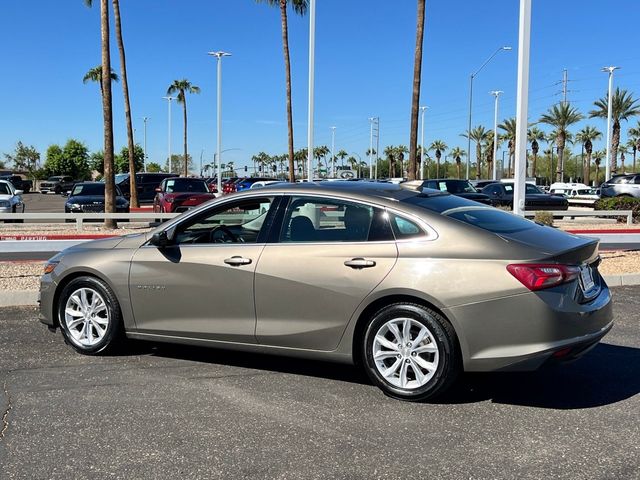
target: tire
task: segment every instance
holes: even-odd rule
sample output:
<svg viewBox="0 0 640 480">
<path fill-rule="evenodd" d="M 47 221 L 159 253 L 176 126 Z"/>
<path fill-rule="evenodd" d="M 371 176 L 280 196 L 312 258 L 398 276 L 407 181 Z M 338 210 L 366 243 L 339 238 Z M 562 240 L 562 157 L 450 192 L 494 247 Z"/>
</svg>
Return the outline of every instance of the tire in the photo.
<svg viewBox="0 0 640 480">
<path fill-rule="evenodd" d="M 433 398 L 443 393 L 453 384 L 461 370 L 460 354 L 456 334 L 449 322 L 440 314 L 421 305 L 409 303 L 396 303 L 383 308 L 374 315 L 365 330 L 362 340 L 362 363 L 371 381 L 387 395 L 397 399 L 409 401 L 422 401 Z M 404 330 L 408 324 L 409 338 L 404 337 Z M 383 343 L 379 342 L 381 337 L 387 340 Z"/>
<path fill-rule="evenodd" d="M 125 339 L 120 307 L 115 295 L 109 286 L 100 279 L 90 276 L 83 276 L 71 280 L 64 288 L 59 296 L 57 304 L 59 324 L 66 343 L 79 353 L 87 355 L 93 355 L 110 353 L 123 346 Z M 85 317 L 81 307 L 82 303 L 89 308 L 94 308 L 95 314 L 90 317 Z M 71 315 L 66 312 L 73 309 L 78 315 Z M 98 299 L 95 304 L 91 304 L 96 294 Z M 89 325 L 89 331 L 85 330 Z"/>
</svg>

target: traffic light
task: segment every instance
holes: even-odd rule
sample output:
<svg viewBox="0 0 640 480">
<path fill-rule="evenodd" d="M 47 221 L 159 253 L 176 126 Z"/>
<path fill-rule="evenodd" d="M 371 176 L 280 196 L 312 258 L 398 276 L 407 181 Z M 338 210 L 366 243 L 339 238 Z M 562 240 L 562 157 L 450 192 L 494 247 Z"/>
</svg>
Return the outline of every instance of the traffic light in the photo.
<svg viewBox="0 0 640 480">
<path fill-rule="evenodd" d="M 244 171 L 247 172 L 248 170 L 248 166 L 244 166 Z"/>
</svg>

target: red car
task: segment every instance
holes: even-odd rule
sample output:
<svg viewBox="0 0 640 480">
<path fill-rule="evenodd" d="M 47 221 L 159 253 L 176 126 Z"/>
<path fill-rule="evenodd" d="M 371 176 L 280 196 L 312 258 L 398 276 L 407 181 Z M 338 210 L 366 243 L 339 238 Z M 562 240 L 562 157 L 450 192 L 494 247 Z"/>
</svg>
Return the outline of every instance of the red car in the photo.
<svg viewBox="0 0 640 480">
<path fill-rule="evenodd" d="M 215 194 L 211 193 L 205 180 L 197 178 L 188 178 L 177 177 L 164 179 L 158 188 L 156 188 L 156 195 L 154 199 L 153 211 L 157 213 L 178 213 L 186 211 L 209 200 L 216 198 Z"/>
</svg>

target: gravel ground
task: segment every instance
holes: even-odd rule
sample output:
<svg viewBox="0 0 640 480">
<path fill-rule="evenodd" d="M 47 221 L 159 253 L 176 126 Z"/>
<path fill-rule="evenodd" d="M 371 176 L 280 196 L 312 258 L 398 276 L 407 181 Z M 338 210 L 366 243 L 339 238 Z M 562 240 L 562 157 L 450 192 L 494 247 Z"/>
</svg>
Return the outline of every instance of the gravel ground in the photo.
<svg viewBox="0 0 640 480">
<path fill-rule="evenodd" d="M 5 235 L 45 235 L 49 234 L 74 236 L 80 234 L 95 234 L 124 235 L 132 233 L 137 233 L 149 231 L 151 229 L 147 223 L 131 223 L 124 227 L 113 230 L 103 228 L 102 224 L 83 224 L 83 229 L 79 232 L 74 224 L 0 224 L 0 234 Z"/>
<path fill-rule="evenodd" d="M 43 262 L 37 261 L 30 262 L 0 262 L 0 291 L 39 290 L 39 279 L 42 274 Z M 636 273 L 640 273 L 640 251 L 610 251 L 608 252 L 601 252 L 602 262 L 599 268 L 600 273 L 604 275 Z"/>
</svg>

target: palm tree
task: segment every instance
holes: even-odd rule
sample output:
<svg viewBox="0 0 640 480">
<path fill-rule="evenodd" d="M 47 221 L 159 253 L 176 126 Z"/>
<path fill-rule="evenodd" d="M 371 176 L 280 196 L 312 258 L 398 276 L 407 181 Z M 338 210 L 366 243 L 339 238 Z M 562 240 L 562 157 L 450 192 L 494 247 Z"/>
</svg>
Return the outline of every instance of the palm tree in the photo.
<svg viewBox="0 0 640 480">
<path fill-rule="evenodd" d="M 99 72 L 94 69 L 85 76 L 84 83 L 89 80 L 100 81 L 103 109 L 104 154 L 105 206 L 105 213 L 115 213 L 115 193 L 114 160 L 113 130 L 112 91 L 111 87 L 112 73 L 110 54 L 109 19 L 108 0 L 100 0 L 101 36 L 101 55 L 102 59 Z M 105 219 L 105 228 L 112 229 L 117 227 L 116 219 Z M 92 5 L 92 0 L 84 0 L 87 7 Z M 103 77 L 102 72 L 111 72 Z"/>
<path fill-rule="evenodd" d="M 432 150 L 435 152 L 436 162 L 436 178 L 440 178 L 440 174 L 439 170 L 440 168 L 440 161 L 442 154 L 442 152 L 447 151 L 448 147 L 444 141 L 440 140 L 434 140 L 430 146 L 428 150 Z"/>
<path fill-rule="evenodd" d="M 606 156 L 606 152 L 603 150 L 599 150 L 601 151 L 597 151 L 593 154 L 595 158 L 594 162 L 596 167 L 596 171 L 595 184 L 599 186 L 599 170 L 602 158 Z"/>
<path fill-rule="evenodd" d="M 308 6 L 308 0 L 256 0 L 259 2 L 264 1 L 272 6 L 279 6 L 280 11 L 283 49 L 285 67 L 286 87 L 286 104 L 288 128 L 288 149 L 289 171 L 289 181 L 294 183 L 295 179 L 294 162 L 295 156 L 294 151 L 293 128 L 291 92 L 291 73 L 288 34 L 287 7 L 288 3 L 292 7 L 295 13 L 302 15 L 306 13 Z"/>
<path fill-rule="evenodd" d="M 534 126 L 529 129 L 527 134 L 528 140 L 531 145 L 531 150 L 533 158 L 531 172 L 531 176 L 535 178 L 537 169 L 537 158 L 539 150 L 539 142 L 546 141 L 546 134 L 541 130 Z"/>
<path fill-rule="evenodd" d="M 103 66 L 99 65 L 87 71 L 83 78 L 83 83 L 85 84 L 89 82 L 95 82 L 100 84 L 101 93 L 103 88 L 102 73 L 102 67 Z M 118 75 L 111 69 L 111 80 L 115 81 L 119 81 Z"/>
<path fill-rule="evenodd" d="M 593 146 L 592 142 L 602 137 L 602 133 L 592 126 L 586 126 L 575 135 L 576 141 L 581 143 L 584 151 L 586 155 L 583 162 L 583 182 L 588 185 L 590 181 L 590 173 L 591 159 L 593 151 Z"/>
<path fill-rule="evenodd" d="M 383 152 L 385 156 L 389 163 L 389 177 L 391 178 L 395 176 L 396 149 L 397 148 L 392 145 L 386 146 Z"/>
<path fill-rule="evenodd" d="M 344 166 L 344 159 L 350 155 L 344 150 L 340 150 L 335 156 L 341 160 L 341 166 Z"/>
<path fill-rule="evenodd" d="M 297 150 L 294 154 L 294 159 L 297 165 L 297 171 L 300 172 L 303 177 L 304 177 L 305 167 L 304 168 L 305 163 L 307 160 L 307 152 L 308 152 L 307 148 L 302 148 L 304 149 Z"/>
<path fill-rule="evenodd" d="M 633 172 L 636 172 L 636 153 L 640 148 L 640 123 L 639 121 L 637 127 L 633 127 L 628 130 L 628 138 L 629 136 L 628 145 L 633 153 Z"/>
<path fill-rule="evenodd" d="M 612 174 L 617 172 L 617 153 L 620 142 L 620 124 L 621 120 L 627 120 L 632 117 L 640 114 L 640 107 L 638 100 L 634 99 L 631 93 L 624 89 L 617 88 L 612 98 L 612 116 L 613 124 L 612 129 L 610 166 Z M 608 114 L 608 94 L 593 103 L 596 109 L 589 112 L 590 118 L 607 118 Z"/>
<path fill-rule="evenodd" d="M 630 152 L 629 151 L 625 143 L 618 146 L 618 151 L 620 154 L 620 170 L 622 174 L 625 174 L 625 170 L 624 163 L 626 158 L 626 154 Z"/>
<path fill-rule="evenodd" d="M 129 164 L 129 171 L 135 173 L 135 148 L 131 116 L 126 64 L 125 52 L 121 27 L 121 21 L 119 4 L 119 0 L 112 0 L 116 30 L 116 38 L 118 44 L 121 68 L 123 93 L 125 105 L 125 117 L 127 132 Z M 139 206 L 135 175 L 130 175 L 130 205 L 135 208 Z M 85 0 L 85 4 L 91 8 L 93 0 Z"/>
<path fill-rule="evenodd" d="M 412 98 L 411 117 L 410 135 L 409 156 L 409 165 L 408 180 L 416 180 L 416 163 L 418 119 L 420 94 L 421 80 L 422 54 L 424 32 L 425 10 L 425 0 L 417 0 L 417 16 L 416 43 L 414 59 L 414 69 Z"/>
<path fill-rule="evenodd" d="M 568 127 L 580 121 L 583 117 L 576 108 L 567 103 L 560 103 L 550 108 L 547 113 L 543 114 L 540 119 L 540 122 L 554 127 L 555 140 L 558 156 L 558 165 L 556 177 L 556 181 L 562 182 L 564 175 L 564 151 L 568 133 Z"/>
<path fill-rule="evenodd" d="M 200 88 L 192 84 L 186 78 L 181 80 L 175 80 L 169 87 L 166 94 L 170 96 L 177 93 L 177 102 L 183 105 L 184 135 L 184 176 L 188 177 L 188 167 L 187 128 L 187 110 L 186 93 L 196 94 L 200 93 Z"/>
<path fill-rule="evenodd" d="M 487 169 L 487 178 L 492 178 L 493 168 L 493 164 L 495 160 L 493 157 L 494 144 L 493 146 L 494 138 L 494 131 L 489 131 L 487 135 L 483 145 L 485 153 L 485 157 Z M 501 138 L 498 134 L 497 142 L 499 147 L 501 142 Z"/>
<path fill-rule="evenodd" d="M 486 130 L 484 126 L 481 125 L 474 128 L 469 132 L 462 134 L 463 137 L 468 138 L 475 142 L 476 146 L 477 175 L 477 179 L 481 179 L 482 168 L 481 170 L 482 154 L 482 145 L 485 140 L 489 137 L 490 131 Z"/>
<path fill-rule="evenodd" d="M 465 156 L 466 152 L 462 149 L 459 147 L 455 147 L 450 151 L 450 155 L 454 158 L 456 164 L 457 176 L 459 180 L 461 177 L 461 158 Z"/>
<path fill-rule="evenodd" d="M 409 149 L 404 145 L 398 145 L 395 149 L 395 157 L 401 168 L 400 169 L 400 177 L 404 177 L 404 162 L 405 156 L 408 152 L 409 154 Z"/>
<path fill-rule="evenodd" d="M 497 127 L 505 132 L 501 137 L 508 142 L 509 156 L 508 161 L 508 165 L 507 176 L 510 177 L 512 176 L 512 165 L 515 155 L 516 132 L 517 130 L 516 121 L 514 117 L 507 119 Z"/>
</svg>

